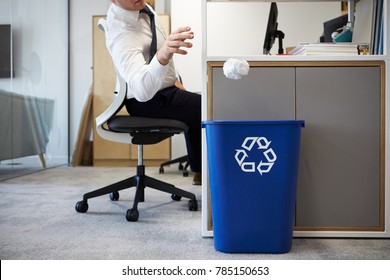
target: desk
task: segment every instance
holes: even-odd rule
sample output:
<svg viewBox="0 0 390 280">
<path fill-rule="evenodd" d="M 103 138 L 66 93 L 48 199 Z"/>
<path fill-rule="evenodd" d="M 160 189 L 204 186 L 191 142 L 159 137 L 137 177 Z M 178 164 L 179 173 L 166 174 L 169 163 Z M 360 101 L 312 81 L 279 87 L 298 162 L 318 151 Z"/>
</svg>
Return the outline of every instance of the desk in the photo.
<svg viewBox="0 0 390 280">
<path fill-rule="evenodd" d="M 385 232 L 385 186 L 384 181 L 385 133 L 385 65 L 383 61 L 251 61 L 249 75 L 237 81 L 225 79 L 222 68 L 224 62 L 212 61 L 207 62 L 208 87 L 207 99 L 203 104 L 208 120 L 281 119 L 301 119 L 305 121 L 305 127 L 302 132 L 301 154 L 298 178 L 295 229 L 294 236 L 370 237 L 379 236 Z M 203 194 L 203 236 L 212 236 L 212 218 L 207 171 L 207 147 L 203 156 L 204 189 Z"/>
</svg>

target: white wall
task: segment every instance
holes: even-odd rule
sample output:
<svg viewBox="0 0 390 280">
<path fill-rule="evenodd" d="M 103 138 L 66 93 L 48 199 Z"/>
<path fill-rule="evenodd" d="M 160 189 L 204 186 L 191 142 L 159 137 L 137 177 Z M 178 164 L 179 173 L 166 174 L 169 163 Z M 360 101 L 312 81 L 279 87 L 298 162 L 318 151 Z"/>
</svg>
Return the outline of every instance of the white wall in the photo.
<svg viewBox="0 0 390 280">
<path fill-rule="evenodd" d="M 180 74 L 183 79 L 183 83 L 188 90 L 196 92 L 200 92 L 202 88 L 201 73 L 202 34 L 201 11 L 201 1 L 197 0 L 171 0 L 171 24 L 172 30 L 182 26 L 190 26 L 194 34 L 194 39 L 192 40 L 193 46 L 192 48 L 188 50 L 188 54 L 184 56 L 178 55 L 174 56 L 175 65 Z"/>
</svg>

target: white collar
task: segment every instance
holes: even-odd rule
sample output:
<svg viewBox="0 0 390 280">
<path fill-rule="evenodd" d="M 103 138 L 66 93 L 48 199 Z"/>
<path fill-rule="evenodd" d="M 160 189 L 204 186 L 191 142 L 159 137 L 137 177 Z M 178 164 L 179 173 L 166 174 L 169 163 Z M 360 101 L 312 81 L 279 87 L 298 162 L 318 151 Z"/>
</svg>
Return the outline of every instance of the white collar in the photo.
<svg viewBox="0 0 390 280">
<path fill-rule="evenodd" d="M 111 4 L 113 9 L 116 14 L 124 18 L 124 19 L 128 19 L 132 20 L 137 21 L 139 17 L 139 11 L 134 11 L 126 10 L 114 4 Z"/>
</svg>

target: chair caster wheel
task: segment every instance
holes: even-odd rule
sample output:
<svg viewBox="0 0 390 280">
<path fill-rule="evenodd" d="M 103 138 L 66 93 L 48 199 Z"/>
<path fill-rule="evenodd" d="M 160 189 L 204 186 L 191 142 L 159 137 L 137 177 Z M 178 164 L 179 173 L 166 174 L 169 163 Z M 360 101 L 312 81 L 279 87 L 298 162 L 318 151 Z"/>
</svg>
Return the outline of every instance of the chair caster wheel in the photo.
<svg viewBox="0 0 390 280">
<path fill-rule="evenodd" d="M 159 174 L 164 174 L 164 169 L 165 168 L 161 167 L 159 169 Z"/>
<path fill-rule="evenodd" d="M 198 204 L 196 199 L 191 199 L 190 201 L 189 199 L 188 206 L 190 211 L 197 211 L 198 209 Z"/>
<path fill-rule="evenodd" d="M 178 195 L 174 194 L 171 195 L 172 200 L 179 201 L 180 201 L 182 197 Z"/>
<path fill-rule="evenodd" d="M 83 201 L 85 200 L 77 202 L 75 206 L 75 210 L 80 213 L 86 213 L 88 209 L 88 205 L 87 201 Z"/>
<path fill-rule="evenodd" d="M 188 177 L 188 171 L 183 171 L 183 177 Z"/>
<path fill-rule="evenodd" d="M 180 170 L 183 170 L 184 168 L 183 164 L 180 163 L 178 166 L 179 171 Z"/>
<path fill-rule="evenodd" d="M 119 199 L 119 192 L 116 191 L 109 194 L 109 196 L 110 200 L 113 201 L 118 201 Z"/>
<path fill-rule="evenodd" d="M 137 209 L 131 208 L 133 209 L 129 209 L 126 214 L 126 220 L 128 221 L 135 222 L 137 221 L 139 217 L 139 213 Z"/>
</svg>

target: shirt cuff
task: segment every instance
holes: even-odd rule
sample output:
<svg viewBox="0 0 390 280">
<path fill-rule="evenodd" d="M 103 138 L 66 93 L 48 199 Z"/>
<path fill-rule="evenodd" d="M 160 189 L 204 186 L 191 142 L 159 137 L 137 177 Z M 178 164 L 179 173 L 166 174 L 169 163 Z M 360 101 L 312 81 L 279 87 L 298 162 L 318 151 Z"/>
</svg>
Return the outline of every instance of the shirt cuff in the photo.
<svg viewBox="0 0 390 280">
<path fill-rule="evenodd" d="M 169 69 L 169 63 L 166 65 L 161 65 L 157 58 L 157 53 L 150 62 L 149 65 L 149 73 L 150 73 L 152 77 L 156 77 L 161 83 L 163 82 L 167 73 Z"/>
</svg>

